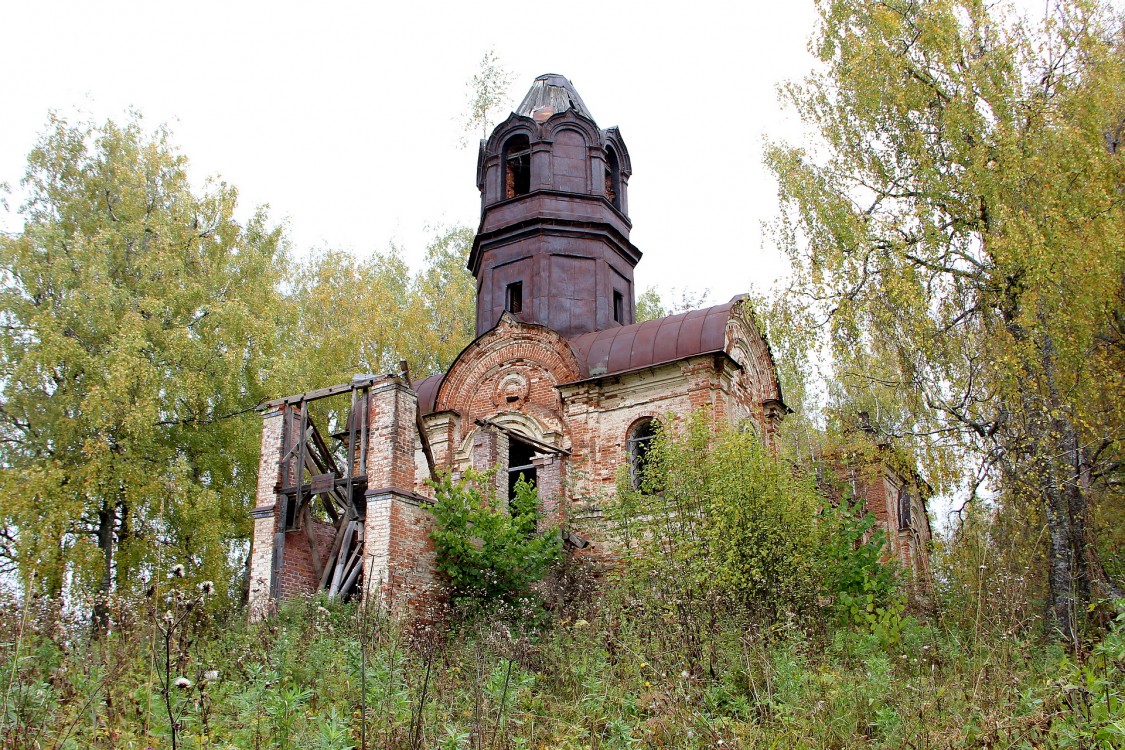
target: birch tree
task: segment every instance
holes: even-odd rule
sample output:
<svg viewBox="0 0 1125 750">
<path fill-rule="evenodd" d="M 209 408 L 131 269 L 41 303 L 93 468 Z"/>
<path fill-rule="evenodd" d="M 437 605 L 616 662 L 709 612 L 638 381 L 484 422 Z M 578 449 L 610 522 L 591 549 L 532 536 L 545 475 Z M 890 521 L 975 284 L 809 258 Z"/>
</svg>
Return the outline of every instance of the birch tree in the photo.
<svg viewBox="0 0 1125 750">
<path fill-rule="evenodd" d="M 233 218 L 238 194 L 229 184 L 213 181 L 197 192 L 189 184 L 186 158 L 175 150 L 165 129 L 147 132 L 137 119 L 95 126 L 55 118 L 29 156 L 22 231 L 0 238 L 0 442 L 0 514 L 7 558 L 30 588 L 58 596 L 69 579 L 79 593 L 129 591 L 160 566 L 185 563 L 189 572 L 233 584 L 227 559 L 239 549 L 249 530 L 245 511 L 256 474 L 258 435 L 255 407 L 266 394 L 264 383 L 276 324 L 281 236 L 260 210 L 242 224 Z"/>
<path fill-rule="evenodd" d="M 1089 524 L 1091 503 L 1108 502 L 1120 493 L 1124 391 L 1113 327 L 1119 325 L 1125 265 L 1125 168 L 1120 145 L 1125 134 L 1125 43 L 1120 15 L 1097 0 L 1058 0 L 1040 22 L 1021 20 L 1006 6 L 972 0 L 818 0 L 819 22 L 812 46 L 821 64 L 820 71 L 782 91 L 815 136 L 802 146 L 774 144 L 766 157 L 780 184 L 781 235 L 796 269 L 799 289 L 827 321 L 836 366 L 847 370 L 863 352 L 879 352 L 886 366 L 879 385 L 896 389 L 909 417 L 893 427 L 902 437 L 957 453 L 962 461 L 961 479 L 994 486 L 1005 509 L 1034 505 L 1046 518 L 1050 624 L 1059 635 L 1072 641 L 1091 596 L 1121 594 L 1117 583 L 1103 573 Z"/>
</svg>

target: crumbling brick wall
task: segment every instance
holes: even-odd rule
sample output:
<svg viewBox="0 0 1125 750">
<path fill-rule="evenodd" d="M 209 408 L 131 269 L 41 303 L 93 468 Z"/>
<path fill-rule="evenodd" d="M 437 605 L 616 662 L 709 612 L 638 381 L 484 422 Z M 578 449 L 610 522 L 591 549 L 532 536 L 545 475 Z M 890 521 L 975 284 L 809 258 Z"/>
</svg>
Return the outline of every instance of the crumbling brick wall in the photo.
<svg viewBox="0 0 1125 750">
<path fill-rule="evenodd" d="M 278 591 L 281 599 L 314 593 L 318 590 L 321 574 L 327 561 L 335 535 L 335 528 L 331 524 L 307 518 L 302 521 L 298 529 L 286 532 L 283 560 Z M 314 540 L 318 559 L 314 562 L 313 545 L 310 544 L 310 535 Z"/>
</svg>

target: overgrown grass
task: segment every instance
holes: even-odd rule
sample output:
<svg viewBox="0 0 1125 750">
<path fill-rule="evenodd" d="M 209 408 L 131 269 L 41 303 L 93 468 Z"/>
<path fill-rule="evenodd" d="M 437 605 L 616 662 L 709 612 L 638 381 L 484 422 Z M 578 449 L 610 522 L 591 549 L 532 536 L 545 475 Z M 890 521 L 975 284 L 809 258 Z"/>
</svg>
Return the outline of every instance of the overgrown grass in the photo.
<svg viewBox="0 0 1125 750">
<path fill-rule="evenodd" d="M 187 607 L 200 596 L 183 582 L 184 597 L 155 592 L 149 601 L 114 603 L 114 632 L 94 640 L 86 623 L 70 621 L 47 602 L 8 603 L 0 616 L 2 748 L 161 748 L 309 748 L 577 748 L 960 747 L 1121 746 L 1124 642 L 1121 620 L 1081 664 L 1030 634 L 965 629 L 952 618 L 904 616 L 894 638 L 857 625 L 775 623 L 762 629 L 723 613 L 703 631 L 705 664 L 695 648 L 680 648 L 677 619 L 619 591 L 600 594 L 581 607 L 557 613 L 551 626 L 532 633 L 501 617 L 408 631 L 387 616 L 362 617 L 354 605 L 329 605 L 317 600 L 290 603 L 268 623 L 245 625 L 243 612 L 206 602 Z M 180 622 L 167 644 L 168 622 Z"/>
</svg>

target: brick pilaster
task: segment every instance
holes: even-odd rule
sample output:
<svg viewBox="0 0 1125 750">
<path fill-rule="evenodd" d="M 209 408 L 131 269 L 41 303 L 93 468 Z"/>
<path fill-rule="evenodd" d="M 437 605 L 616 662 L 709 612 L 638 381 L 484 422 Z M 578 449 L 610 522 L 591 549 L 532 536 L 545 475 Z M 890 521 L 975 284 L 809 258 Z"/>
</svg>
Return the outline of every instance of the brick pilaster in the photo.
<svg viewBox="0 0 1125 750">
<path fill-rule="evenodd" d="M 249 577 L 249 606 L 251 619 L 260 619 L 268 614 L 272 601 L 271 592 L 273 576 L 275 536 L 278 528 L 278 520 L 276 516 L 276 487 L 280 477 L 280 466 L 283 437 L 284 406 L 263 414 L 262 443 L 255 506 L 251 513 L 254 520 Z"/>
<path fill-rule="evenodd" d="M 556 454 L 539 454 L 532 459 L 536 470 L 537 487 L 540 503 L 539 511 L 541 524 L 554 525 L 562 525 L 565 521 L 565 509 L 562 501 L 563 495 L 562 479 L 563 473 L 563 461 L 561 456 Z"/>
<path fill-rule="evenodd" d="M 500 498 L 507 498 L 507 476 L 509 449 L 509 438 L 503 431 L 487 425 L 482 425 L 474 437 L 472 452 L 472 464 L 474 469 L 483 472 L 495 468 L 494 483 L 496 496 Z"/>
<path fill-rule="evenodd" d="M 417 434 L 416 420 L 417 396 L 397 378 L 388 378 L 371 386 L 368 405 L 370 430 L 367 457 L 367 485 L 370 490 L 394 489 L 406 494 L 413 493 L 416 471 L 415 457 Z"/>
</svg>

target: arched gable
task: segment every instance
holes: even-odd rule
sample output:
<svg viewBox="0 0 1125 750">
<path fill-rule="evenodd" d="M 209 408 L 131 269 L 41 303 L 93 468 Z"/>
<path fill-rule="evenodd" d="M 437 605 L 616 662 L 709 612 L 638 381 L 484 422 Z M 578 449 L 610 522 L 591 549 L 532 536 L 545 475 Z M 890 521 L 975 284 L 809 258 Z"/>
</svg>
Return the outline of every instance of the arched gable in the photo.
<svg viewBox="0 0 1125 750">
<path fill-rule="evenodd" d="M 487 419 L 499 414 L 514 412 L 524 413 L 549 429 L 563 433 L 562 401 L 555 386 L 577 379 L 579 370 L 575 356 L 567 342 L 550 329 L 540 325 L 521 323 L 506 312 L 495 327 L 481 335 L 462 352 L 444 377 L 435 399 L 436 410 L 451 410 L 468 419 Z"/>
<path fill-rule="evenodd" d="M 743 370 L 743 385 L 748 391 L 753 402 L 758 405 L 783 401 L 775 363 L 769 346 L 760 330 L 749 301 L 744 297 L 736 300 L 731 308 L 725 331 L 725 350 Z"/>
<path fill-rule="evenodd" d="M 572 111 L 558 113 L 542 125 L 542 139 L 549 142 L 557 142 L 560 136 L 569 131 L 580 137 L 585 145 L 601 145 L 602 133 L 592 121 Z"/>
</svg>

